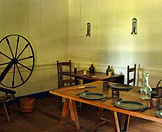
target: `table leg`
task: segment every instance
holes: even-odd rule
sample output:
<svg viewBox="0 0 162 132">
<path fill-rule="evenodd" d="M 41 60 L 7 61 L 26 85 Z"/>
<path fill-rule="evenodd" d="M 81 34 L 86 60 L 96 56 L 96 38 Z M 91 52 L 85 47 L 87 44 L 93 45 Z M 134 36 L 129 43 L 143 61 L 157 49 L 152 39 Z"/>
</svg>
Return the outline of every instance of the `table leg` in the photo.
<svg viewBox="0 0 162 132">
<path fill-rule="evenodd" d="M 120 132 L 120 127 L 117 113 L 118 112 L 112 111 L 113 113 L 113 120 L 114 128 L 114 132 Z"/>
<path fill-rule="evenodd" d="M 69 102 L 66 98 L 63 106 L 61 119 L 60 124 L 64 124 L 65 120 L 66 117 L 69 110 L 68 107 L 68 102 Z"/>
<path fill-rule="evenodd" d="M 120 112 L 119 116 L 120 116 L 118 119 L 118 113 L 117 112 L 113 112 L 114 127 L 114 131 L 117 132 L 121 132 L 119 131 L 125 132 L 129 129 L 128 128 L 130 120 L 130 115 L 121 114 Z"/>
<path fill-rule="evenodd" d="M 130 115 L 125 115 L 124 126 L 123 130 L 121 130 L 126 132 L 128 129 L 130 121 Z"/>
<path fill-rule="evenodd" d="M 76 108 L 76 104 L 75 101 L 74 101 L 70 99 L 69 102 L 69 108 L 72 122 L 74 123 L 77 129 L 80 129 L 80 124 L 79 123 L 78 116 Z"/>
<path fill-rule="evenodd" d="M 98 124 L 100 120 L 102 111 L 103 111 L 103 108 L 100 108 L 99 106 L 97 114 L 96 124 Z"/>
</svg>

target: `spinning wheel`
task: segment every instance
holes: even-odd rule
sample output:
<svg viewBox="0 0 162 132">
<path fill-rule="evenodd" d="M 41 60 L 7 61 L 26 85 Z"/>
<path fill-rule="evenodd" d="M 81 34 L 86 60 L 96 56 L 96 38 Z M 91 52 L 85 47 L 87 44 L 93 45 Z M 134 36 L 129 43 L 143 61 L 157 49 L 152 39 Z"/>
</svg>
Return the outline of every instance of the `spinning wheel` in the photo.
<svg viewBox="0 0 162 132">
<path fill-rule="evenodd" d="M 6 87 L 11 88 L 15 88 L 24 84 L 30 77 L 33 71 L 34 67 L 35 60 L 34 53 L 33 49 L 29 41 L 24 37 L 20 35 L 14 34 L 4 37 L 0 42 L 0 84 Z"/>
</svg>

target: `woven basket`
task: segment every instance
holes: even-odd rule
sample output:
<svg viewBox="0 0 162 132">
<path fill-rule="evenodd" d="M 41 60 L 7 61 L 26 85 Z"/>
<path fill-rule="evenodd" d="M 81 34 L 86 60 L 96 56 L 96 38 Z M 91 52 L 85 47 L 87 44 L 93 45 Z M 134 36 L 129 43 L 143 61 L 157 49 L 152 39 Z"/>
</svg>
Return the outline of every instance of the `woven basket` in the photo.
<svg viewBox="0 0 162 132">
<path fill-rule="evenodd" d="M 20 100 L 20 111 L 24 113 L 29 113 L 33 112 L 34 108 L 35 99 L 31 97 L 22 97 Z"/>
</svg>

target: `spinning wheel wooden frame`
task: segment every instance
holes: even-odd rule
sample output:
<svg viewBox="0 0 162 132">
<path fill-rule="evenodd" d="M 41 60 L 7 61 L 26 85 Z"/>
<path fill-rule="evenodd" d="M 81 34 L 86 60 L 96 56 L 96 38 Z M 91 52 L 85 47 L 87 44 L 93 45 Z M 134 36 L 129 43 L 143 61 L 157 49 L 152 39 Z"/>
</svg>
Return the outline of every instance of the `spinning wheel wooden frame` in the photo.
<svg viewBox="0 0 162 132">
<path fill-rule="evenodd" d="M 24 37 L 20 35 L 14 34 L 6 36 L 0 41 L 0 83 L 2 86 L 10 88 L 15 88 L 24 84 L 30 77 L 33 71 L 35 62 L 35 58 L 33 49 L 29 41 Z M 6 49 L 2 47 L 4 46 L 5 48 L 7 45 L 6 51 L 7 49 L 10 53 L 9 55 L 3 51 L 1 51 L 2 49 Z M 9 73 L 10 75 L 9 79 L 10 78 L 11 79 L 10 83 L 6 83 L 8 78 L 6 77 Z M 27 75 L 25 76 L 22 75 L 23 70 L 26 70 Z M 30 55 L 26 55 L 26 52 L 30 53 L 28 54 Z M 18 48 L 22 47 L 24 48 L 20 49 Z M 21 43 L 22 41 L 23 43 L 23 44 Z M 2 59 L 3 58 L 5 59 Z"/>
</svg>

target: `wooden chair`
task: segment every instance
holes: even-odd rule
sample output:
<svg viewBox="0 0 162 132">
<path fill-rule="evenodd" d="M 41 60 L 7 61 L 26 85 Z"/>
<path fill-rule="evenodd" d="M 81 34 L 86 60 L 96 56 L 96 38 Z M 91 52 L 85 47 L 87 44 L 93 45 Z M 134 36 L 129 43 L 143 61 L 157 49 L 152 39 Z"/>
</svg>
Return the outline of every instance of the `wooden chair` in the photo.
<svg viewBox="0 0 162 132">
<path fill-rule="evenodd" d="M 1 95 L 0 98 L 0 103 L 4 104 L 3 105 L 4 110 L 6 115 L 6 117 L 9 123 L 10 120 L 10 117 L 8 113 L 7 104 L 9 101 L 15 100 L 15 96 L 14 96 L 16 92 L 15 91 L 3 88 L 0 87 L 0 92 L 4 93 L 4 95 Z"/>
<path fill-rule="evenodd" d="M 136 64 L 134 64 L 134 67 L 130 68 L 128 64 L 127 69 L 127 85 L 131 85 L 130 84 L 133 83 L 132 85 L 135 86 L 136 80 Z M 131 77 L 131 75 L 132 75 L 132 76 Z"/>
<path fill-rule="evenodd" d="M 75 79 L 74 79 L 70 76 L 68 76 L 63 74 L 67 72 L 71 73 L 72 71 L 72 69 L 71 60 L 67 61 L 69 62 L 59 62 L 57 59 L 57 64 L 58 78 L 58 88 L 64 87 L 66 85 L 64 84 L 72 86 L 72 84 L 75 84 Z M 64 77 L 66 76 L 66 78 Z"/>
</svg>

